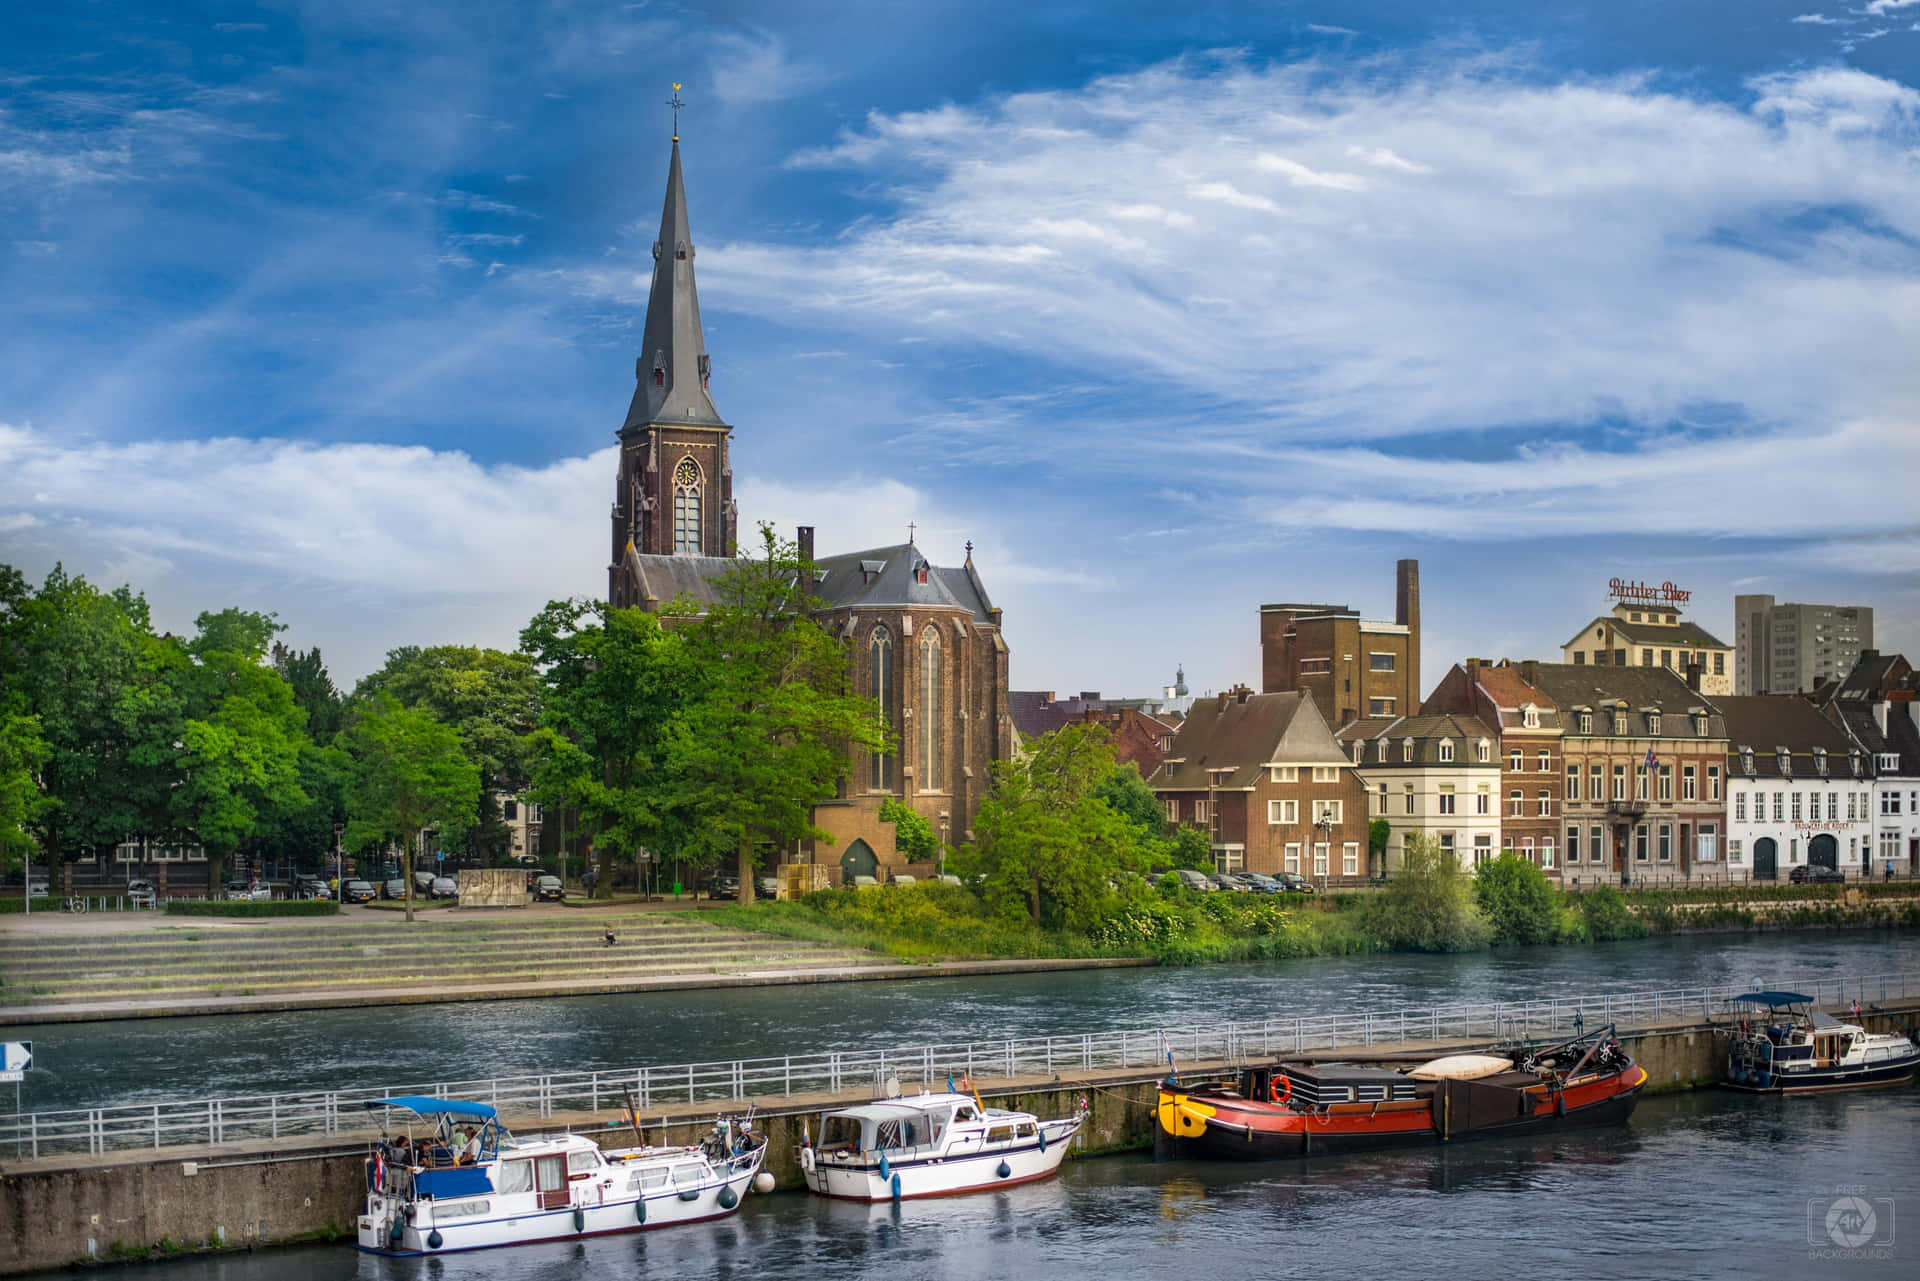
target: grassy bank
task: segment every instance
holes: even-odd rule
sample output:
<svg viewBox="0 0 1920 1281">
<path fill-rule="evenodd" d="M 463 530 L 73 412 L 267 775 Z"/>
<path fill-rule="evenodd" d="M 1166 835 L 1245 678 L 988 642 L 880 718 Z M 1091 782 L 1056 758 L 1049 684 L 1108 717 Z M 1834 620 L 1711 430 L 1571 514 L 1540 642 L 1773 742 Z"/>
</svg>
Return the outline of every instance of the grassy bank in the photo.
<svg viewBox="0 0 1920 1281">
<path fill-rule="evenodd" d="M 329 900 L 220 901 L 216 900 L 173 900 L 165 905 L 165 915 L 246 918 L 327 916 L 339 913 L 339 903 Z"/>
<path fill-rule="evenodd" d="M 996 916 L 971 889 L 944 885 L 883 886 L 820 891 L 799 901 L 726 906 L 709 915 L 715 923 L 787 937 L 866 949 L 908 960 L 1027 958 L 1145 957 L 1176 964 L 1409 951 L 1454 952 L 1517 944 L 1574 944 L 1668 933 L 1847 927 L 1920 927 L 1920 903 L 1884 894 L 1843 895 L 1827 887 L 1768 887 L 1762 896 L 1745 890 L 1621 893 L 1608 887 L 1565 894 L 1543 881 L 1504 881 L 1455 873 L 1384 891 L 1333 893 L 1305 899 L 1145 888 L 1111 897 L 1086 930 L 1042 928 Z"/>
</svg>

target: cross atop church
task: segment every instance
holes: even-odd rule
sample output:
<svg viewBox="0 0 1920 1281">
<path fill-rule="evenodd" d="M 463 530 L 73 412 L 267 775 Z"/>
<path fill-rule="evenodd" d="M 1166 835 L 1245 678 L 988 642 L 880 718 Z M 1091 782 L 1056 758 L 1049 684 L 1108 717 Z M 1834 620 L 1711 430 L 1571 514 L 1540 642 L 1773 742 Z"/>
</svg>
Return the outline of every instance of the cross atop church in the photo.
<svg viewBox="0 0 1920 1281">
<path fill-rule="evenodd" d="M 672 85 L 673 92 L 668 102 L 673 114 L 673 141 L 678 143 L 678 112 L 685 105 L 678 94 L 683 85 L 677 82 Z"/>
<path fill-rule="evenodd" d="M 909 541 L 910 545 L 914 543 L 915 532 L 917 528 L 916 522 L 909 521 Z"/>
</svg>

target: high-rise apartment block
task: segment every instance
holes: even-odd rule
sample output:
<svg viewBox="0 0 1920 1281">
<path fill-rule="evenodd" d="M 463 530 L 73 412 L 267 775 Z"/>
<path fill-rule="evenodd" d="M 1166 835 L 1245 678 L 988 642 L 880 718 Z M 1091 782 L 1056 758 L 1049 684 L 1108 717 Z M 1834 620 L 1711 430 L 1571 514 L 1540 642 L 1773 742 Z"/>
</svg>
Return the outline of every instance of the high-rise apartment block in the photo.
<svg viewBox="0 0 1920 1281">
<path fill-rule="evenodd" d="M 1745 695 L 1811 691 L 1824 682 L 1845 679 L 1865 651 L 1874 648 L 1873 613 L 1871 607 L 1777 603 L 1771 595 L 1736 595 L 1735 600 L 1736 639 L 1735 650 L 1737 693 Z"/>
</svg>

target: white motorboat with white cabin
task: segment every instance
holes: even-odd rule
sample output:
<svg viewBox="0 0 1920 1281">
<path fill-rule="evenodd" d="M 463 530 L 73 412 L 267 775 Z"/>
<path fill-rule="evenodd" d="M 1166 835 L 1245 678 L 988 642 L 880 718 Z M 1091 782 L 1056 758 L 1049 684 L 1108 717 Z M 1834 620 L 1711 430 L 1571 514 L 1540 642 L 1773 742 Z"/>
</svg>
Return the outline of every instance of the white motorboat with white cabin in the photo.
<svg viewBox="0 0 1920 1281">
<path fill-rule="evenodd" d="M 977 1095 L 949 1092 L 879 1100 L 829 1113 L 823 1119 L 819 1144 L 804 1143 L 800 1163 L 810 1191 L 830 1197 L 868 1203 L 960 1194 L 1045 1179 L 1058 1171 L 1070 1141 L 1083 1127 L 1086 1103 L 1072 1116 L 1042 1121 L 1032 1113 L 986 1108 Z"/>
<path fill-rule="evenodd" d="M 699 1145 L 605 1150 L 585 1135 L 559 1134 L 515 1139 L 501 1123 L 493 1106 L 410 1095 L 368 1102 L 368 1110 L 381 1110 L 383 1139 L 366 1162 L 367 1195 L 357 1225 L 358 1249 L 395 1256 L 431 1254 L 639 1231 L 733 1214 L 760 1173 L 768 1141 L 745 1121 L 720 1120 Z M 394 1109 L 414 1115 L 399 1135 L 388 1123 Z M 770 1174 L 757 1186 L 770 1189 Z"/>
</svg>

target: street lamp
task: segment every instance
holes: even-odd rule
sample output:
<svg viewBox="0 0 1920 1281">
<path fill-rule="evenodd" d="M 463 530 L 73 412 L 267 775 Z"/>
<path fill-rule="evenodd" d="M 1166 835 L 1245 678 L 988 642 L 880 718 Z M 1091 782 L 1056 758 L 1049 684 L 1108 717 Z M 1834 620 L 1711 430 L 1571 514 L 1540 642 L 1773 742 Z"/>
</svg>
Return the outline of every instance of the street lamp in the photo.
<svg viewBox="0 0 1920 1281">
<path fill-rule="evenodd" d="M 336 823 L 333 830 L 335 835 L 336 855 L 335 897 L 338 898 L 343 891 L 344 883 L 343 852 L 343 842 L 344 824 Z"/>
<path fill-rule="evenodd" d="M 1321 830 L 1322 842 L 1327 848 L 1327 857 L 1330 870 L 1332 847 L 1332 833 L 1334 822 L 1331 810 L 1323 809 L 1314 824 Z M 1320 872 L 1321 890 L 1325 890 L 1329 872 Z"/>
<path fill-rule="evenodd" d="M 937 861 L 937 874 L 944 875 L 944 861 L 947 850 L 951 819 L 950 812 L 944 810 L 939 812 L 941 839 L 939 854 Z"/>
</svg>

